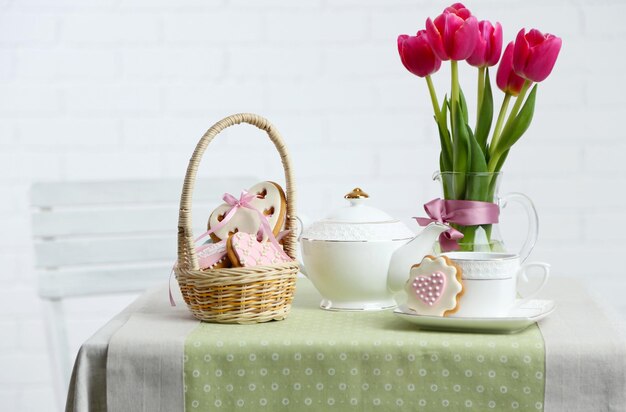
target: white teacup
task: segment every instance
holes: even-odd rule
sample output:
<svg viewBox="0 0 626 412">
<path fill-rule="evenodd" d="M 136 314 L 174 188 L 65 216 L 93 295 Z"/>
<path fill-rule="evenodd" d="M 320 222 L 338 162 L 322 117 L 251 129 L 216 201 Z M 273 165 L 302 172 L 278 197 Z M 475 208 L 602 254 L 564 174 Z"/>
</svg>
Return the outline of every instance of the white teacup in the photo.
<svg viewBox="0 0 626 412">
<path fill-rule="evenodd" d="M 469 252 L 449 252 L 443 254 L 454 261 L 463 270 L 464 295 L 460 298 L 458 311 L 451 315 L 455 317 L 506 317 L 512 309 L 519 306 L 534 297 L 547 283 L 550 265 L 542 262 L 521 263 L 518 255 L 503 253 Z M 537 287 L 531 292 L 520 298 L 518 289 L 521 284 L 528 282 L 527 271 L 534 266 L 542 269 L 543 276 Z"/>
</svg>

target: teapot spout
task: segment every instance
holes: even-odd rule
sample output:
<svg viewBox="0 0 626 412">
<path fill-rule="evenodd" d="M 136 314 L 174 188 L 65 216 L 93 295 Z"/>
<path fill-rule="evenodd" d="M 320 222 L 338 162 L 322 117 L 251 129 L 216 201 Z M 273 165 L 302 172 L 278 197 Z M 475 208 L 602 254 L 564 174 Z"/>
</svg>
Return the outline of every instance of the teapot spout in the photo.
<svg viewBox="0 0 626 412">
<path fill-rule="evenodd" d="M 423 229 L 421 233 L 394 252 L 391 258 L 388 273 L 387 284 L 389 289 L 394 292 L 401 290 L 409 276 L 410 268 L 414 265 L 419 263 L 425 255 L 432 253 L 432 248 L 439 235 L 449 229 L 448 225 L 438 222 L 432 222 Z"/>
<path fill-rule="evenodd" d="M 416 236 L 416 238 L 420 238 L 427 246 L 431 248 L 441 233 L 444 232 L 451 228 L 447 224 L 435 221 L 426 226 L 419 235 Z M 412 242 L 416 239 L 414 239 L 410 242 Z"/>
</svg>

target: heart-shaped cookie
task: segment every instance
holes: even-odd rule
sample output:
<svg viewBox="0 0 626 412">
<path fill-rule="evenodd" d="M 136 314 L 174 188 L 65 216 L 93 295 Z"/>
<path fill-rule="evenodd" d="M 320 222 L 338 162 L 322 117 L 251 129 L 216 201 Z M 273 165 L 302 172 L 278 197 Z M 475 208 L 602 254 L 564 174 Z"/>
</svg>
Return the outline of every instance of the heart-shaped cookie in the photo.
<svg viewBox="0 0 626 412">
<path fill-rule="evenodd" d="M 227 243 L 227 254 L 234 267 L 238 267 L 267 266 L 292 261 L 292 259 L 285 255 L 283 251 L 279 249 L 271 242 L 259 242 L 256 235 L 243 232 L 238 232 L 229 237 Z"/>
<path fill-rule="evenodd" d="M 407 306 L 412 310 L 421 315 L 436 316 L 447 316 L 458 310 L 459 300 L 463 293 L 462 274 L 461 268 L 445 256 L 436 257 L 430 256 L 425 256 L 420 263 L 411 268 L 409 278 L 404 288 L 407 295 Z"/>
<path fill-rule="evenodd" d="M 253 207 L 263 214 L 267 221 L 271 230 L 275 236 L 280 232 L 284 225 L 286 216 L 286 199 L 285 194 L 281 186 L 276 183 L 268 181 L 264 181 L 256 184 L 251 187 L 248 192 L 257 196 L 248 203 Z M 228 236 L 238 232 L 253 233 L 257 233 L 261 225 L 261 218 L 257 212 L 248 208 L 241 207 L 235 213 L 230 220 L 217 230 L 210 235 L 215 242 L 228 238 Z M 208 221 L 208 229 L 215 227 L 223 220 L 232 207 L 231 205 L 224 203 L 217 207 L 211 214 Z M 267 240 L 267 235 L 263 233 L 263 239 Z"/>
<path fill-rule="evenodd" d="M 215 243 L 206 243 L 196 248 L 196 253 L 200 269 L 214 269 L 230 267 L 230 262 L 227 256 L 226 240 Z"/>
</svg>

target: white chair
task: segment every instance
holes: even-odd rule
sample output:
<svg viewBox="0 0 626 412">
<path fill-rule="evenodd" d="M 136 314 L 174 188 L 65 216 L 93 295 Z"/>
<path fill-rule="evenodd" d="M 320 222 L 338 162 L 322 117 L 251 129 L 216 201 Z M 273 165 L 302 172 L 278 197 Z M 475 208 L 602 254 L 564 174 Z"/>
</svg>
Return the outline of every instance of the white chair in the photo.
<svg viewBox="0 0 626 412">
<path fill-rule="evenodd" d="M 179 201 L 182 185 L 182 180 L 139 180 L 133 181 L 71 182 L 37 183 L 31 187 L 32 221 L 36 266 L 39 282 L 39 294 L 44 303 L 49 355 L 52 363 L 53 379 L 59 410 L 63 409 L 72 367 L 63 302 L 67 298 L 123 293 L 138 293 L 157 283 L 166 281 L 176 256 L 176 237 Z M 220 202 L 224 191 L 238 196 L 240 191 L 255 183 L 251 176 L 214 179 L 198 179 L 194 193 L 194 229 L 199 234 L 205 230 L 209 213 Z"/>
</svg>

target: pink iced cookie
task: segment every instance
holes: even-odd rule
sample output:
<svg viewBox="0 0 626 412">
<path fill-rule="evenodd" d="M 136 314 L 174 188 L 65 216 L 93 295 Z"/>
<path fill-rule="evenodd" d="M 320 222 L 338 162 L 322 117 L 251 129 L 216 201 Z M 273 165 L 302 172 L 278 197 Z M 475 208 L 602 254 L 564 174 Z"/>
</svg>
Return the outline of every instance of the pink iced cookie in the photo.
<svg viewBox="0 0 626 412">
<path fill-rule="evenodd" d="M 226 241 L 225 240 L 215 243 L 209 243 L 196 247 L 196 253 L 200 269 L 214 269 L 228 267 L 229 263 L 227 258 Z"/>
<path fill-rule="evenodd" d="M 444 256 L 439 257 L 425 256 L 420 264 L 414 265 L 411 269 L 409 278 L 405 286 L 405 290 L 408 296 L 407 305 L 410 309 L 421 315 L 438 316 L 446 316 L 458 310 L 458 301 L 463 293 L 462 274 L 461 268 Z"/>
<path fill-rule="evenodd" d="M 229 237 L 227 244 L 228 255 L 234 266 L 250 267 L 255 266 L 267 266 L 291 261 L 291 259 L 285 256 L 282 251 L 278 249 L 270 242 L 259 242 L 256 235 L 243 232 L 238 232 Z"/>
</svg>

